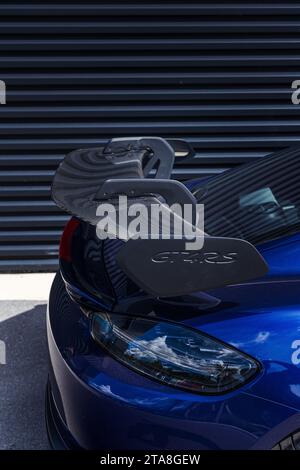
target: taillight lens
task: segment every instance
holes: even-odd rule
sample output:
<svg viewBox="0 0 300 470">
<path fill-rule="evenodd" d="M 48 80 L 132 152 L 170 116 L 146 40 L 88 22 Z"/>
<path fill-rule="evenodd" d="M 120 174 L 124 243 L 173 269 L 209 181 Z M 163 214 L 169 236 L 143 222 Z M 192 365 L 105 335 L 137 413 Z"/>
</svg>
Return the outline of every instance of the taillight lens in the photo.
<svg viewBox="0 0 300 470">
<path fill-rule="evenodd" d="M 75 218 L 71 218 L 66 225 L 63 232 L 60 243 L 59 255 L 60 259 L 65 261 L 67 262 L 71 262 L 72 260 L 72 255 L 71 251 L 72 243 L 72 238 L 75 232 L 75 231 L 80 224 L 79 220 Z"/>
<path fill-rule="evenodd" d="M 166 385 L 204 394 L 223 394 L 243 385 L 256 375 L 259 370 L 259 364 L 252 358 L 224 343 L 197 330 L 174 323 L 144 318 L 134 318 L 126 315 L 104 314 L 95 313 L 92 317 L 91 329 L 93 338 L 116 359 L 137 372 L 157 380 Z"/>
</svg>

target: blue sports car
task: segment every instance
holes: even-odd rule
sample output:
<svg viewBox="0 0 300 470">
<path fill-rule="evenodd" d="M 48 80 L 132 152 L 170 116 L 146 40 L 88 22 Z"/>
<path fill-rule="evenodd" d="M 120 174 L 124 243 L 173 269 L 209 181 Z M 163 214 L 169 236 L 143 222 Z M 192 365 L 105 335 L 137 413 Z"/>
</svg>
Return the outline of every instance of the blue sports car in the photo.
<svg viewBox="0 0 300 470">
<path fill-rule="evenodd" d="M 205 180 L 193 180 L 183 184 L 170 179 L 174 158 L 179 146 L 181 155 L 193 151 L 183 142 L 168 142 L 158 138 L 113 139 L 106 147 L 76 151 L 66 156 L 55 176 L 52 189 L 53 200 L 72 216 L 63 233 L 60 248 L 60 270 L 55 277 L 49 298 L 47 328 L 50 357 L 49 378 L 46 396 L 46 419 L 50 443 L 57 449 L 153 450 L 300 449 L 300 149 L 292 148 Z M 159 235 L 154 239 L 98 237 L 96 209 L 100 201 L 115 204 L 119 194 L 127 196 L 129 201 L 187 204 L 204 204 L 204 245 L 198 250 L 186 249 L 183 238 L 165 239 Z"/>
</svg>

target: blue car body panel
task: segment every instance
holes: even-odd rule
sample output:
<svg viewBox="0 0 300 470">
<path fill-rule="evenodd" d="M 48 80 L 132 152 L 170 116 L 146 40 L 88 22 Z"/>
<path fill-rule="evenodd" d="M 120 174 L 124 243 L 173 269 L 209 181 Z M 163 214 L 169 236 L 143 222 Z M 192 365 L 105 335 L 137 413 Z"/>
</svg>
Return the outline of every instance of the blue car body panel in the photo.
<svg viewBox="0 0 300 470">
<path fill-rule="evenodd" d="M 48 334 L 50 354 L 52 366 L 50 376 L 51 393 L 63 426 L 81 448 L 93 448 L 114 449 L 269 449 L 290 433 L 300 429 L 300 343 L 300 234 L 294 235 L 257 246 L 269 264 L 270 272 L 265 278 L 245 284 L 232 286 L 208 292 L 208 296 L 222 300 L 206 309 L 176 305 L 176 312 L 182 308 L 182 315 L 174 314 L 173 319 L 205 332 L 234 346 L 259 360 L 262 365 L 260 373 L 249 383 L 235 391 L 218 396 L 206 396 L 180 390 L 162 385 L 130 370 L 107 354 L 91 339 L 89 321 L 69 298 L 59 274 L 54 284 L 49 301 Z M 172 307 L 165 302 L 154 306 L 160 316 L 173 317 Z M 126 312 L 125 302 L 121 311 Z"/>
</svg>

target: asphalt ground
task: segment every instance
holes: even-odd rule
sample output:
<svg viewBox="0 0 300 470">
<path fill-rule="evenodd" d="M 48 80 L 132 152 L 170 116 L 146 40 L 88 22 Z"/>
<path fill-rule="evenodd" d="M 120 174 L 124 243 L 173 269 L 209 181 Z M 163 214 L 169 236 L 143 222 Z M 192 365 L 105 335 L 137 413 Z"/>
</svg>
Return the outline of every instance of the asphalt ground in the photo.
<svg viewBox="0 0 300 470">
<path fill-rule="evenodd" d="M 44 401 L 47 376 L 46 310 L 46 301 L 18 300 L 0 300 L 0 449 L 22 449 L 31 450 L 50 449 L 46 433 L 44 409 L 45 405 Z"/>
</svg>

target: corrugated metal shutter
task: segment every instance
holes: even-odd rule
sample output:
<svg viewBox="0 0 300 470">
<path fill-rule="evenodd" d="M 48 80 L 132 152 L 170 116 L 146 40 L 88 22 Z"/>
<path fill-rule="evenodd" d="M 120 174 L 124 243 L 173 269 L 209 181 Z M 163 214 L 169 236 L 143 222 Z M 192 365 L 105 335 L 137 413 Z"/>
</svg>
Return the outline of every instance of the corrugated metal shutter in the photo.
<svg viewBox="0 0 300 470">
<path fill-rule="evenodd" d="M 299 107 L 291 104 L 291 81 L 300 77 L 300 3 L 268 1 L 259 3 L 210 1 L 204 2 L 183 1 L 95 2 L 85 2 L 8 2 L 0 4 L 0 78 L 7 83 L 7 105 L 0 107 L 0 270 L 46 270 L 55 268 L 59 235 L 67 217 L 58 211 L 49 198 L 49 187 L 55 168 L 67 151 L 80 147 L 94 146 L 113 136 L 149 134 L 188 139 L 196 149 L 198 158 L 176 165 L 175 177 L 184 178 L 215 173 L 299 141 Z"/>
</svg>

